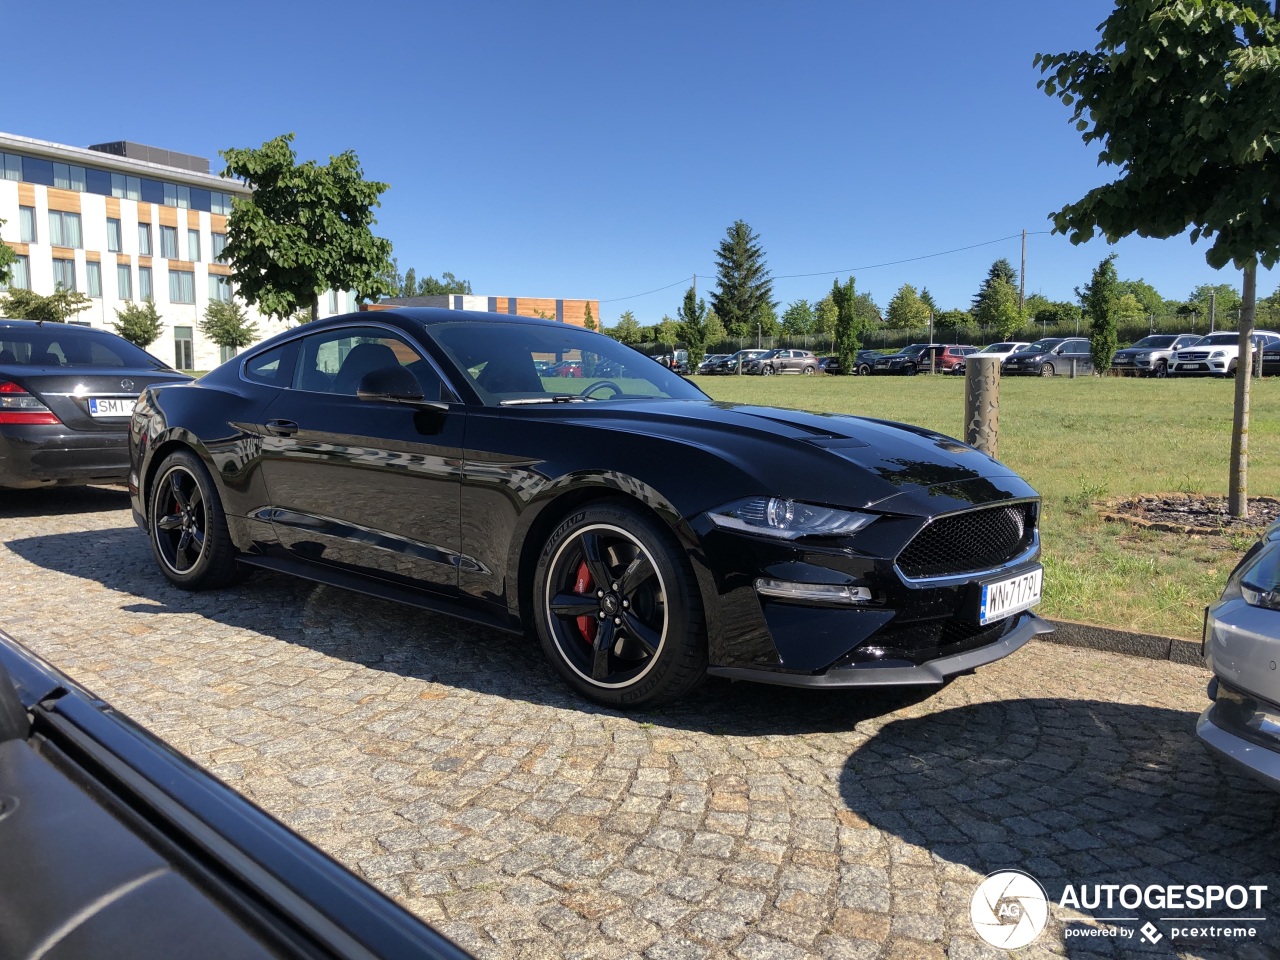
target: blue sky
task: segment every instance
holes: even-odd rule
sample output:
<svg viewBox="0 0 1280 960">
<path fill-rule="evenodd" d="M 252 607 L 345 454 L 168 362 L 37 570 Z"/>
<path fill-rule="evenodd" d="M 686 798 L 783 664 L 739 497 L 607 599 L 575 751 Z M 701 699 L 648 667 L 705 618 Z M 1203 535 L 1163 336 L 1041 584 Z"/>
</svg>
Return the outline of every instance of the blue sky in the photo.
<svg viewBox="0 0 1280 960">
<path fill-rule="evenodd" d="M 356 150 L 368 177 L 389 182 L 375 231 L 392 239 L 400 267 L 467 278 L 478 294 L 599 298 L 606 323 L 631 308 L 643 324 L 673 312 L 695 272 L 700 293 L 713 287 L 715 247 L 735 219 L 745 219 L 761 237 L 780 302 L 819 298 L 850 271 L 884 306 L 903 282 L 931 289 L 941 307 L 966 306 L 994 258 L 1020 259 L 1018 235 L 1027 229 L 1027 291 L 1067 300 L 1110 249 L 1100 238 L 1078 248 L 1049 231 L 1047 215 L 1110 177 L 1068 122 L 1069 110 L 1036 89 L 1033 54 L 1091 47 L 1110 0 L 875 3 L 867 2 L 529 3 L 262 2 L 204 5 L 64 2 L 5 5 L 8 36 L 58 38 L 58 44 L 9 44 L 4 61 L 11 88 L 0 122 L 6 132 L 77 145 L 125 138 L 211 158 L 226 146 L 252 146 L 290 130 L 300 157 L 321 159 L 348 148 Z M 1201 244 L 1133 238 L 1116 245 L 1120 276 L 1146 279 L 1167 297 L 1184 297 L 1200 282 L 1240 284 L 1238 272 L 1210 270 Z M 1272 293 L 1278 277 L 1263 273 L 1258 292 Z M 979 244 L 974 250 L 883 266 Z"/>
</svg>

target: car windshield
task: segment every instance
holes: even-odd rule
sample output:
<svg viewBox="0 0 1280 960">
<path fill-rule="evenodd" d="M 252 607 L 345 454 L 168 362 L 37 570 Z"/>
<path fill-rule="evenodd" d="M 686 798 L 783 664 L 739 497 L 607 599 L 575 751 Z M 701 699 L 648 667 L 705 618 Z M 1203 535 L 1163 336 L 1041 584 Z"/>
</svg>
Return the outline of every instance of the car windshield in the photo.
<svg viewBox="0 0 1280 960">
<path fill-rule="evenodd" d="M 0 364 L 16 364 L 45 367 L 88 368 L 170 369 L 165 363 L 123 339 L 104 333 L 66 324 L 53 324 L 36 328 L 0 328 Z"/>
<path fill-rule="evenodd" d="M 706 400 L 703 392 L 660 363 L 608 337 L 570 326 L 481 321 L 424 325 L 426 334 L 435 340 L 488 404 L 502 405 L 645 398 Z M 546 361 L 549 365 L 539 372 L 537 361 Z"/>
<path fill-rule="evenodd" d="M 1132 345 L 1136 348 L 1163 348 L 1171 346 L 1177 337 L 1168 335 L 1155 335 L 1143 338 Z"/>
<path fill-rule="evenodd" d="M 1010 343 L 996 343 L 983 348 L 979 353 L 1002 353 L 1009 352 L 1014 349 L 1014 344 Z"/>
<path fill-rule="evenodd" d="M 899 354 L 915 354 L 928 349 L 930 345 L 921 343 L 922 344 L 912 344 L 900 349 Z"/>
<path fill-rule="evenodd" d="M 1207 335 L 1197 342 L 1196 346 L 1225 345 L 1234 345 L 1238 343 L 1238 333 L 1234 332 L 1224 332 Z"/>
<path fill-rule="evenodd" d="M 1051 350 L 1063 341 L 1058 338 L 1047 339 L 1039 340 L 1016 351 L 1020 353 L 1033 354 L 1047 352 Z"/>
</svg>

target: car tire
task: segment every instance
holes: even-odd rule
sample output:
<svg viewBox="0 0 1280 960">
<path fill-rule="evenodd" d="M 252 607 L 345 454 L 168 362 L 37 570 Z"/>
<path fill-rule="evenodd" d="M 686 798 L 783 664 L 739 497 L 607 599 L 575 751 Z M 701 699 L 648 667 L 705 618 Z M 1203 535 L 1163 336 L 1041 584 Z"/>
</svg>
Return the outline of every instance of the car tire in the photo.
<svg viewBox="0 0 1280 960">
<path fill-rule="evenodd" d="M 1152 375 L 1153 377 L 1162 379 L 1167 378 L 1169 374 L 1168 369 L 1168 365 L 1166 361 L 1159 361 L 1153 370 Z"/>
<path fill-rule="evenodd" d="M 761 371 L 762 375 L 767 376 L 772 376 L 775 372 L 774 368 L 770 365 L 765 365 Z"/>
<path fill-rule="evenodd" d="M 675 700 L 698 686 L 706 676 L 707 656 L 703 608 L 692 568 L 672 535 L 656 518 L 626 503 L 608 502 L 586 505 L 566 517 L 549 536 L 534 569 L 533 618 L 544 653 L 561 677 L 579 694 L 598 703 L 617 708 L 649 707 Z"/>
<path fill-rule="evenodd" d="M 807 376 L 811 376 L 815 374 L 815 368 L 810 365 L 803 368 L 803 375 Z"/>
<path fill-rule="evenodd" d="M 918 367 L 914 364 L 907 364 L 904 368 L 904 374 L 908 376 L 915 376 L 918 372 Z"/>
<path fill-rule="evenodd" d="M 1040 377 L 1051 377 L 1055 376 L 1055 369 L 1052 363 L 1047 362 L 1043 364 L 1040 373 Z"/>
<path fill-rule="evenodd" d="M 872 369 L 870 365 L 865 363 L 857 366 L 857 375 L 862 376 L 868 376 L 872 374 Z"/>
<path fill-rule="evenodd" d="M 149 491 L 148 532 L 153 554 L 162 572 L 170 582 L 181 589 L 196 590 L 224 587 L 240 579 L 242 573 L 228 529 L 222 505 L 212 478 L 204 464 L 192 450 L 178 450 L 162 460 Z"/>
</svg>

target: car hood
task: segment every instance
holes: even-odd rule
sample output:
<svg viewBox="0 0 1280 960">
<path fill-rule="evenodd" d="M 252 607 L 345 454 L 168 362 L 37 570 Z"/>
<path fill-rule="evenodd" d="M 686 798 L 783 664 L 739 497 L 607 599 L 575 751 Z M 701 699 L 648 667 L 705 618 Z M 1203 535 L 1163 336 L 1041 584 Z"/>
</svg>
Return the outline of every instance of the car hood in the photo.
<svg viewBox="0 0 1280 960">
<path fill-rule="evenodd" d="M 1013 497 L 1035 497 L 1035 491 L 1006 466 L 958 440 L 921 428 L 876 419 L 714 401 L 651 400 L 647 401 L 613 401 L 579 407 L 568 418 L 591 426 L 666 438 L 705 451 L 739 467 L 753 494 L 765 492 L 818 502 L 866 508 L 935 513 Z M 715 491 L 721 500 L 727 499 L 729 491 Z"/>
<path fill-rule="evenodd" d="M 1011 360 L 1040 360 L 1051 354 L 1053 351 L 1038 351 L 1033 353 L 1029 352 L 1016 352 L 1009 355 L 1006 359 Z"/>
<path fill-rule="evenodd" d="M 1163 351 L 1167 352 L 1173 349 L 1170 347 L 1137 347 L 1131 346 L 1131 347 L 1120 349 L 1115 352 L 1114 356 L 1132 356 L 1145 353 L 1159 352 Z"/>
</svg>

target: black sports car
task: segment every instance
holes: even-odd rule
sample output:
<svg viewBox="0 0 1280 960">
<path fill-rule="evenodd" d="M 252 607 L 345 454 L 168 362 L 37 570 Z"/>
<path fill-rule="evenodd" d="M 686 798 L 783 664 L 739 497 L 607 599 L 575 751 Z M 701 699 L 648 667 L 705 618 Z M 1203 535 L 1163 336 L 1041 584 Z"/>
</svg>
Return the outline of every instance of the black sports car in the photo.
<svg viewBox="0 0 1280 960">
<path fill-rule="evenodd" d="M 192 379 L 114 334 L 73 324 L 0 319 L 0 488 L 32 488 L 46 485 L 124 482 L 128 473 L 127 431 L 135 400 L 144 385 L 160 382 L 185 382 Z"/>
<path fill-rule="evenodd" d="M 133 506 L 163 574 L 190 589 L 229 585 L 245 567 L 267 567 L 537 636 L 554 667 L 580 694 L 611 705 L 648 705 L 676 698 L 711 675 L 817 687 L 935 683 L 1003 656 L 1049 627 L 1028 611 L 1040 597 L 1038 497 L 1013 471 L 966 445 L 924 429 L 869 419 L 713 402 L 688 381 L 608 337 L 552 321 L 447 310 L 401 309 L 318 320 L 275 337 L 191 384 L 149 387 L 138 402 L 131 428 Z M 583 378 L 539 376 L 536 361 L 578 362 Z"/>
</svg>

